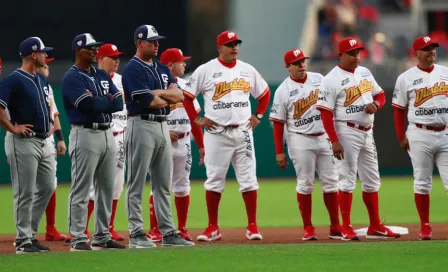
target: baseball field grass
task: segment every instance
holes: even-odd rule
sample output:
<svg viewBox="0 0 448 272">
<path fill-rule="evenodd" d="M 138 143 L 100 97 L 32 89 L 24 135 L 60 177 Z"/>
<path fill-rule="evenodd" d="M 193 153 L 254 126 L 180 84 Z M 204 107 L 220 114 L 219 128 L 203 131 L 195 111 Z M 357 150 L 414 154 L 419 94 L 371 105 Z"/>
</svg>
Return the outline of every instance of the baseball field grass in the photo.
<svg viewBox="0 0 448 272">
<path fill-rule="evenodd" d="M 307 268 L 311 271 L 442 271 L 447 264 L 446 257 L 448 242 L 442 241 L 419 242 L 401 241 L 400 242 L 301 244 L 212 245 L 188 248 L 161 248 L 145 250 L 134 250 L 80 253 L 62 252 L 23 256 L 15 255 L 0 255 L 0 271 L 26 271 L 30 269 L 41 271 L 121 271 L 125 269 L 132 271 L 155 270 L 176 271 L 303 271 Z M 271 227 L 294 227 L 301 226 L 301 221 L 297 206 L 295 190 L 295 181 L 291 179 L 260 180 L 258 221 L 261 229 Z M 388 177 L 382 179 L 383 183 L 380 193 L 380 211 L 387 224 L 410 224 L 419 222 L 413 198 L 412 177 Z M 243 201 L 236 182 L 228 181 L 221 202 L 219 219 L 221 228 L 245 228 L 247 221 Z M 207 223 L 205 200 L 205 192 L 201 182 L 192 183 L 191 205 L 188 222 L 189 229 L 203 229 Z M 15 234 L 11 186 L 2 186 L 0 190 L 0 202 L 2 209 L 0 224 L 0 234 Z M 434 181 L 431 197 L 431 222 L 447 222 L 446 209 L 448 202 L 441 180 L 437 177 Z M 60 185 L 57 190 L 57 227 L 62 232 L 67 232 L 67 198 L 69 189 L 68 185 Z M 353 197 L 352 224 L 368 226 L 368 217 L 361 195 L 361 184 L 358 185 Z M 329 220 L 323 201 L 320 186 L 317 185 L 313 197 L 313 223 L 317 226 L 326 226 Z M 117 230 L 125 231 L 127 227 L 124 201 L 120 201 L 115 224 Z M 147 200 L 150 190 L 149 184 L 145 189 L 146 200 L 143 206 L 144 211 L 148 210 Z M 148 228 L 148 213 L 144 212 L 145 227 Z M 39 229 L 43 234 L 45 226 L 45 217 Z"/>
</svg>

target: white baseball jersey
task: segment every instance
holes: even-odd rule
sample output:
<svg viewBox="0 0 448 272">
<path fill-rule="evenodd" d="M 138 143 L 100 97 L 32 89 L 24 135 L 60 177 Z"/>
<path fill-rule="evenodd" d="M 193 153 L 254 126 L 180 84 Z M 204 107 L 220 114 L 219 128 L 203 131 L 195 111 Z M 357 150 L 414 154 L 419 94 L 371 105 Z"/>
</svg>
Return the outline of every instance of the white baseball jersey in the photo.
<svg viewBox="0 0 448 272">
<path fill-rule="evenodd" d="M 322 124 L 320 112 L 316 108 L 316 103 L 318 99 L 320 83 L 323 77 L 321 74 L 317 73 L 307 72 L 307 78 L 304 84 L 295 81 L 289 77 L 284 80 L 276 90 L 273 103 L 270 114 L 270 120 L 285 123 L 288 131 L 306 134 L 312 134 L 324 132 L 323 124 Z"/>
<path fill-rule="evenodd" d="M 236 64 L 232 69 L 225 66 L 216 58 L 198 67 L 193 74 L 186 86 L 185 92 L 195 97 L 202 92 L 204 99 L 205 117 L 222 126 L 235 125 L 241 125 L 247 122 L 252 114 L 249 99 L 250 94 L 257 99 L 261 98 L 269 90 L 268 85 L 254 67 L 244 62 L 237 60 Z"/>
<path fill-rule="evenodd" d="M 122 76 L 121 75 L 117 73 L 113 73 L 111 76 L 112 81 L 122 95 L 123 99 L 123 110 L 118 112 L 112 113 L 112 117 L 114 125 L 112 127 L 112 131 L 115 132 L 121 132 L 125 130 L 127 122 L 127 112 L 123 90 L 122 80 Z"/>
<path fill-rule="evenodd" d="M 430 73 L 423 71 L 416 66 L 406 71 L 399 76 L 396 83 L 393 95 L 392 106 L 402 109 L 408 109 L 408 122 L 426 125 L 443 125 L 448 124 L 448 68 L 435 64 L 432 72 Z"/>
<path fill-rule="evenodd" d="M 185 133 L 191 131 L 191 127 L 190 120 L 182 102 L 170 105 L 170 113 L 167 117 L 167 124 L 170 131 L 174 131 L 180 133 Z M 177 78 L 177 82 L 183 91 L 186 85 L 187 81 L 181 78 Z M 201 112 L 201 109 L 197 99 L 194 99 L 193 103 L 197 112 Z"/>
<path fill-rule="evenodd" d="M 353 73 L 336 66 L 322 80 L 317 104 L 317 108 L 328 110 L 333 112 L 335 121 L 350 122 L 363 126 L 372 126 L 374 119 L 374 114 L 366 114 L 365 109 L 366 105 L 374 102 L 373 97 L 384 91 L 378 84 L 369 70 L 363 66 L 358 66 Z"/>
</svg>

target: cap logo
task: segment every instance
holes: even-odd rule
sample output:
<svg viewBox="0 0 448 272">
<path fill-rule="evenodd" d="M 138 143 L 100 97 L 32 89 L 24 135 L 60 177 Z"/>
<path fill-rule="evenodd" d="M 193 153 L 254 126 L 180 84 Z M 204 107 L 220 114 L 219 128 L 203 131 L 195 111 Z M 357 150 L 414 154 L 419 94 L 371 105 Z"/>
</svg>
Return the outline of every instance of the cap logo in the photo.
<svg viewBox="0 0 448 272">
<path fill-rule="evenodd" d="M 357 41 L 353 39 L 352 38 L 349 42 L 350 46 L 353 47 L 356 43 L 357 45 Z"/>
<path fill-rule="evenodd" d="M 179 49 L 178 50 L 181 56 L 183 56 L 183 52 Z"/>
<path fill-rule="evenodd" d="M 227 35 L 229 39 L 231 39 L 235 37 L 235 33 L 231 32 L 230 31 Z"/>
<path fill-rule="evenodd" d="M 427 43 L 431 40 L 431 38 L 427 36 L 426 35 L 423 39 L 424 42 Z"/>
<path fill-rule="evenodd" d="M 111 46 L 111 47 L 113 51 L 117 51 L 117 47 L 114 45 Z"/>
<path fill-rule="evenodd" d="M 77 43 L 78 46 L 82 46 L 82 42 L 83 44 L 82 40 L 79 40 Z"/>
<path fill-rule="evenodd" d="M 37 45 L 33 45 L 32 47 L 33 51 L 37 51 Z"/>
<path fill-rule="evenodd" d="M 140 39 L 143 37 L 143 33 L 139 33 L 138 36 Z"/>
<path fill-rule="evenodd" d="M 154 29 L 156 28 L 152 26 L 151 28 L 152 32 L 156 35 L 158 35 L 158 33 L 156 29 Z"/>
<path fill-rule="evenodd" d="M 296 49 L 298 50 L 294 50 L 293 53 L 296 58 L 301 52 L 299 51 L 301 50 Z"/>
</svg>

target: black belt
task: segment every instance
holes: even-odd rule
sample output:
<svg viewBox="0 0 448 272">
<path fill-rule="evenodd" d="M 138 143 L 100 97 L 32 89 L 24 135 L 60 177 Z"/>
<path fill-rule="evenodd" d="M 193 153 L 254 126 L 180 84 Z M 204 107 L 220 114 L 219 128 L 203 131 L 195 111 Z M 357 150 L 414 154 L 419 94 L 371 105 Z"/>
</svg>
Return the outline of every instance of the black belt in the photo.
<svg viewBox="0 0 448 272">
<path fill-rule="evenodd" d="M 33 132 L 28 136 L 33 137 L 35 137 L 39 139 L 43 139 L 41 140 L 48 138 L 48 133 L 43 133 Z"/>
<path fill-rule="evenodd" d="M 140 115 L 141 119 L 148 121 L 153 121 L 161 123 L 165 121 L 167 121 L 167 116 L 163 115 L 144 114 Z"/>
<path fill-rule="evenodd" d="M 83 127 L 85 128 L 97 130 L 102 130 L 104 131 L 112 127 L 110 123 L 90 123 L 88 124 L 84 124 Z"/>
</svg>

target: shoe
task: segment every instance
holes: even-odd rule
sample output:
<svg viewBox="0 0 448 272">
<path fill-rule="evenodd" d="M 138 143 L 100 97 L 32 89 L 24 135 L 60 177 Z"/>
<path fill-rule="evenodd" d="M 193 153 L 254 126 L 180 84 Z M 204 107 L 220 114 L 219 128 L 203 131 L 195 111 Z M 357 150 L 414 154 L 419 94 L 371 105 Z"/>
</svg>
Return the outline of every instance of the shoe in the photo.
<svg viewBox="0 0 448 272">
<path fill-rule="evenodd" d="M 393 238 L 397 238 L 401 237 L 401 235 L 392 231 L 383 224 L 382 224 L 377 227 L 375 227 L 369 226 L 366 237 L 368 239 L 382 239 Z"/>
<path fill-rule="evenodd" d="M 123 245 L 119 244 L 112 240 L 110 240 L 105 243 L 92 243 L 91 247 L 93 251 L 94 250 L 110 250 L 123 249 L 127 248 Z"/>
<path fill-rule="evenodd" d="M 332 239 L 338 240 L 342 240 L 343 236 L 342 237 L 341 226 L 338 226 L 334 227 L 330 227 L 329 238 Z"/>
<path fill-rule="evenodd" d="M 218 226 L 213 225 L 209 225 L 202 234 L 197 237 L 197 240 L 200 241 L 209 241 L 207 242 L 213 241 L 217 241 L 222 239 L 222 235 L 221 234 Z"/>
<path fill-rule="evenodd" d="M 358 236 L 351 225 L 350 225 L 346 227 L 342 227 L 341 230 L 342 237 L 341 240 L 346 241 L 355 241 L 359 240 L 359 238 Z"/>
<path fill-rule="evenodd" d="M 113 226 L 112 225 L 109 229 L 110 232 L 112 236 L 111 237 L 112 240 L 115 241 L 124 241 L 125 239 L 125 237 L 120 234 L 119 233 L 115 231 Z"/>
<path fill-rule="evenodd" d="M 251 223 L 246 229 L 246 235 L 247 239 L 252 240 L 262 240 L 262 236 L 258 229 L 258 227 L 255 223 Z"/>
<path fill-rule="evenodd" d="M 143 248 L 155 248 L 156 246 L 157 245 L 148 238 L 147 237 L 143 231 L 140 231 L 135 234 L 130 236 L 129 247 L 130 248 L 140 249 Z"/>
<path fill-rule="evenodd" d="M 315 228 L 312 226 L 306 226 L 308 227 L 304 228 L 304 232 L 302 240 L 304 241 L 317 240 L 316 234 L 315 232 Z"/>
<path fill-rule="evenodd" d="M 175 247 L 182 246 L 194 246 L 195 244 L 194 242 L 188 241 L 182 238 L 177 232 L 173 231 L 172 233 L 167 235 L 163 237 L 161 245 L 163 247 L 170 247 L 177 246 Z"/>
<path fill-rule="evenodd" d="M 192 241 L 192 239 L 188 232 L 189 231 L 185 228 L 181 228 L 180 230 L 179 228 L 179 234 L 183 239 L 188 241 Z"/>
<path fill-rule="evenodd" d="M 161 242 L 162 240 L 162 235 L 160 231 L 157 227 L 154 227 L 146 234 L 147 238 L 151 240 L 153 242 Z"/>
<path fill-rule="evenodd" d="M 28 243 L 16 248 L 16 254 L 25 254 L 40 253 L 40 250 L 37 248 L 31 243 Z"/>
<path fill-rule="evenodd" d="M 76 252 L 77 251 L 85 251 L 92 250 L 92 248 L 86 243 L 88 242 L 81 242 L 71 246 L 70 251 Z"/>
<path fill-rule="evenodd" d="M 431 240 L 432 238 L 432 228 L 430 224 L 428 223 L 427 223 L 423 226 L 422 227 L 419 236 L 419 240 Z"/>
<path fill-rule="evenodd" d="M 47 252 L 51 250 L 47 247 L 39 243 L 40 242 L 36 239 L 32 239 L 34 240 L 31 240 L 32 245 L 40 251 L 38 252 Z"/>
<path fill-rule="evenodd" d="M 60 233 L 59 233 L 55 227 L 56 226 L 47 226 L 46 229 L 45 240 L 50 241 L 63 241 L 67 240 L 68 236 Z"/>
</svg>

